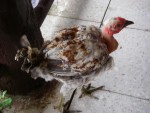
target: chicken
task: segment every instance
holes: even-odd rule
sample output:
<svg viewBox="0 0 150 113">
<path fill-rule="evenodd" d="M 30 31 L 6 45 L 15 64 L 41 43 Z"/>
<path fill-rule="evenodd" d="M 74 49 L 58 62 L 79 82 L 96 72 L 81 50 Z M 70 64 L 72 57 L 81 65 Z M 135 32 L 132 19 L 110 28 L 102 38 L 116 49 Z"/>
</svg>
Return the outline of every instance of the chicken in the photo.
<svg viewBox="0 0 150 113">
<path fill-rule="evenodd" d="M 51 41 L 46 41 L 43 45 L 43 46 L 40 51 L 36 48 L 32 48 L 26 36 L 24 35 L 21 39 L 22 45 L 24 48 L 18 51 L 16 55 L 15 59 L 18 60 L 23 57 L 24 58 L 24 62 L 21 68 L 23 71 L 30 72 L 32 77 L 35 79 L 39 76 L 47 81 L 51 81 L 53 79 L 55 79 L 63 83 L 63 87 L 62 85 L 60 92 L 64 95 L 61 97 L 65 97 L 70 89 L 79 87 L 90 81 L 98 75 L 102 75 L 98 73 L 106 70 L 111 68 L 113 63 L 113 58 L 109 55 L 117 49 L 118 45 L 118 44 L 117 40 L 113 37 L 114 34 L 119 33 L 122 29 L 128 25 L 133 24 L 133 22 L 125 19 L 121 17 L 116 17 L 110 19 L 106 21 L 101 29 L 97 28 L 97 27 L 92 25 L 90 26 L 82 26 L 84 25 L 68 28 L 66 28 L 59 31 L 54 35 Z M 90 90 L 90 85 L 86 88 L 85 87 L 81 88 L 84 90 L 88 90 L 90 91 L 84 91 L 91 94 L 93 90 Z M 99 89 L 103 88 L 101 87 L 97 88 Z"/>
</svg>

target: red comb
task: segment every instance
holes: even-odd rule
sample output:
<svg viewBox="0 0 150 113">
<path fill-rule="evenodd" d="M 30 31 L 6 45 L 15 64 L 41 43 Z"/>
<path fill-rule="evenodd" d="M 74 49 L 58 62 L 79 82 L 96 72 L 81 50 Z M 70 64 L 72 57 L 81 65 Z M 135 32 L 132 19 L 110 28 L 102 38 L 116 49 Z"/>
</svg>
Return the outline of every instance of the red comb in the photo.
<svg viewBox="0 0 150 113">
<path fill-rule="evenodd" d="M 117 17 L 117 19 L 121 21 L 125 21 L 125 19 L 121 17 Z"/>
</svg>

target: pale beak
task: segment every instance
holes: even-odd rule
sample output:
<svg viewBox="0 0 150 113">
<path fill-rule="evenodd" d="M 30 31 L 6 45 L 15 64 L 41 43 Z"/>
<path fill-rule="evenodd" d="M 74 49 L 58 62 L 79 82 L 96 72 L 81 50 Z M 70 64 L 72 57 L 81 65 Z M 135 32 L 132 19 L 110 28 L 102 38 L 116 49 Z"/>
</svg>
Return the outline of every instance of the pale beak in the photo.
<svg viewBox="0 0 150 113">
<path fill-rule="evenodd" d="M 134 22 L 132 21 L 126 20 L 126 23 L 125 21 L 124 27 L 128 26 L 129 25 L 134 24 Z"/>
</svg>

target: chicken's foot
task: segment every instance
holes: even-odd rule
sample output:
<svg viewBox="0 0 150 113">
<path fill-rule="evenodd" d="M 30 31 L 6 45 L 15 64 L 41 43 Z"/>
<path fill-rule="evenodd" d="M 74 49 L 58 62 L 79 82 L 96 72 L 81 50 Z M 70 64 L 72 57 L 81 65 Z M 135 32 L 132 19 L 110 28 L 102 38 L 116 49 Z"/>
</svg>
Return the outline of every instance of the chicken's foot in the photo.
<svg viewBox="0 0 150 113">
<path fill-rule="evenodd" d="M 95 99 L 97 99 L 99 98 L 91 94 L 94 92 L 98 90 L 102 90 L 104 87 L 105 86 L 101 86 L 96 88 L 92 86 L 91 85 L 91 84 L 86 85 L 88 86 L 83 85 L 81 91 L 81 95 L 78 97 L 81 98 L 84 96 L 88 96 L 91 97 Z"/>
</svg>

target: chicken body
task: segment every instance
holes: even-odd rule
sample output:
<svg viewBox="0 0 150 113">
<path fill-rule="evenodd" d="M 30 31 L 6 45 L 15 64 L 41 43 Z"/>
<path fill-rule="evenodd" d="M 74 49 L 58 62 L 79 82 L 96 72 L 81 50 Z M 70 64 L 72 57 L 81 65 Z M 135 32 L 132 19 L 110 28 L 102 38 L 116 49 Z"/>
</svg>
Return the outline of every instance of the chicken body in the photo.
<svg viewBox="0 0 150 113">
<path fill-rule="evenodd" d="M 33 78 L 35 78 L 39 77 L 43 78 L 47 81 L 49 81 L 53 79 L 56 79 L 64 83 L 64 85 L 61 90 L 62 94 L 66 91 L 67 85 L 71 88 L 75 88 L 79 86 L 81 86 L 90 80 L 95 76 L 101 71 L 111 67 L 112 65 L 113 58 L 109 55 L 107 47 L 102 41 L 102 37 L 100 29 L 94 26 L 77 26 L 79 27 L 67 28 L 69 29 L 64 29 L 56 33 L 52 40 L 48 43 L 47 44 L 42 51 L 45 56 L 44 57 L 44 61 L 40 63 L 40 65 L 31 69 L 31 74 Z"/>
</svg>

